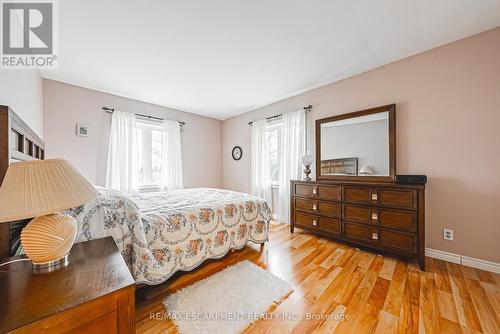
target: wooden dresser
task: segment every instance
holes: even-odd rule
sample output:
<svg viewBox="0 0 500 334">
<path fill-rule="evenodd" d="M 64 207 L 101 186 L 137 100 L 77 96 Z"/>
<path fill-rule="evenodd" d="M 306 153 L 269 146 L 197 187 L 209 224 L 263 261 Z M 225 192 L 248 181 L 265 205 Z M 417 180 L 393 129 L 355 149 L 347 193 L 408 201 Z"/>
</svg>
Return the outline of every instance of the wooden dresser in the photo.
<svg viewBox="0 0 500 334">
<path fill-rule="evenodd" d="M 424 252 L 425 244 L 425 185 L 407 185 L 392 183 L 380 183 L 340 181 L 295 181 L 291 180 L 291 233 L 297 227 L 317 234 L 371 248 L 371 249 L 408 258 L 417 258 L 421 269 L 425 270 Z"/>
</svg>

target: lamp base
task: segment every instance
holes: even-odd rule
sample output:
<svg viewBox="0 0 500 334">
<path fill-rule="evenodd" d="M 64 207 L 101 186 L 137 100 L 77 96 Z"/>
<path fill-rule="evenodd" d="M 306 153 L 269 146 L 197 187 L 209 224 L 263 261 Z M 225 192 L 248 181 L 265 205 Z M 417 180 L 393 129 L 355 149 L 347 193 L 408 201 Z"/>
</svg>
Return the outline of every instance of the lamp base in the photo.
<svg viewBox="0 0 500 334">
<path fill-rule="evenodd" d="M 303 171 L 305 175 L 303 178 L 304 181 L 310 181 L 312 180 L 310 176 L 309 175 L 311 174 L 311 170 L 309 165 L 306 165 L 305 168 L 305 170 Z"/>
<path fill-rule="evenodd" d="M 32 263 L 32 267 L 34 272 L 50 272 L 66 266 L 69 264 L 69 254 L 68 254 L 63 257 L 59 259 L 43 263 Z"/>
<path fill-rule="evenodd" d="M 38 270 L 50 268 L 54 270 L 67 264 L 68 260 L 68 255 L 76 237 L 77 227 L 76 220 L 67 214 L 57 213 L 34 218 L 21 232 L 21 243 L 26 255 L 33 261 L 33 269 Z"/>
</svg>

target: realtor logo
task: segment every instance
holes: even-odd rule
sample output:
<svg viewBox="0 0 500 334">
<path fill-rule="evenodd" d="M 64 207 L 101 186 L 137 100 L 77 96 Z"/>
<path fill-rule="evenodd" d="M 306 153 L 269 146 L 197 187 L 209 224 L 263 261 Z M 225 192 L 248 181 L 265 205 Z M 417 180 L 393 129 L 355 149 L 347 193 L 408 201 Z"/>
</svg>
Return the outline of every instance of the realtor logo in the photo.
<svg viewBox="0 0 500 334">
<path fill-rule="evenodd" d="M 2 51 L 1 68 L 55 68 L 57 57 L 55 54 L 55 2 L 52 0 L 23 2 L 17 1 L 3 1 L 2 2 Z"/>
</svg>

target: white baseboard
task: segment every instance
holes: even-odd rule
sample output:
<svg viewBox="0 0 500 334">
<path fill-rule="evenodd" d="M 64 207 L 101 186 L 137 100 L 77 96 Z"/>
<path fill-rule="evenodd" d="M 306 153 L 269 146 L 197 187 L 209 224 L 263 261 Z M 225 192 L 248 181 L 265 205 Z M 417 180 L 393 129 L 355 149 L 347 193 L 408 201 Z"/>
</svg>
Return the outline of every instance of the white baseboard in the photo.
<svg viewBox="0 0 500 334">
<path fill-rule="evenodd" d="M 434 249 L 426 248 L 425 253 L 426 256 L 454 263 L 460 264 L 471 267 L 500 274 L 500 263 L 497 263 L 474 258 L 452 253 Z"/>
<path fill-rule="evenodd" d="M 444 251 L 427 248 L 425 250 L 425 256 L 442 260 L 454 263 L 461 264 L 461 256 L 457 254 L 446 252 Z"/>
<path fill-rule="evenodd" d="M 500 274 L 500 264 L 498 263 L 483 260 L 469 257 L 465 256 L 462 256 L 462 264 L 466 266 L 472 267 L 487 271 L 493 272 L 499 274 Z"/>
</svg>

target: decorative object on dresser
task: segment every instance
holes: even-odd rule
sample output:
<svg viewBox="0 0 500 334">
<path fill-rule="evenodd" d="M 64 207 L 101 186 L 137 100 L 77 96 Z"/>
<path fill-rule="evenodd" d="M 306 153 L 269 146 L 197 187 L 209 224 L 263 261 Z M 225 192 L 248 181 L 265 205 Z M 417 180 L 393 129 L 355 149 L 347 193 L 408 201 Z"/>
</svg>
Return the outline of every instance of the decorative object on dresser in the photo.
<svg viewBox="0 0 500 334">
<path fill-rule="evenodd" d="M 396 106 L 393 104 L 316 120 L 316 154 L 317 182 L 291 181 L 290 201 L 291 205 L 291 233 L 297 227 L 315 233 L 385 252 L 410 258 L 418 258 L 421 270 L 425 270 L 425 184 L 398 184 L 393 181 L 396 175 Z M 356 159 L 355 173 L 332 171 L 324 165 L 333 161 L 354 162 L 348 159 Z M 362 168 L 357 171 L 358 159 Z M 342 158 L 348 156 L 357 158 Z"/>
<path fill-rule="evenodd" d="M 371 166 L 363 165 L 360 169 L 358 174 L 361 175 L 370 175 L 374 173 L 374 171 L 369 167 Z"/>
<path fill-rule="evenodd" d="M 303 156 L 301 160 L 303 165 L 305 166 L 304 175 L 305 175 L 303 179 L 303 180 L 308 181 L 312 180 L 311 179 L 311 177 L 309 176 L 311 172 L 310 166 L 311 166 L 313 162 L 313 157 L 309 154 L 307 154 Z"/>
<path fill-rule="evenodd" d="M 322 175 L 349 176 L 354 176 L 358 175 L 358 158 L 340 158 L 338 159 L 321 160 L 321 171 Z"/>
<path fill-rule="evenodd" d="M 28 257 L 32 260 L 34 269 L 58 266 L 67 264 L 67 258 L 76 236 L 77 229 L 76 220 L 69 215 L 57 212 L 79 206 L 95 198 L 98 194 L 94 187 L 67 161 L 63 159 L 50 159 L 48 160 L 34 160 L 14 163 L 10 165 L 0 188 L 0 223 L 9 222 L 35 217 L 21 232 L 21 244 Z"/>
<path fill-rule="evenodd" d="M 421 269 L 425 270 L 424 254 L 425 248 L 424 236 L 425 232 L 425 185 L 400 185 L 393 183 L 388 183 L 333 181 L 307 182 L 303 181 L 291 181 L 291 233 L 297 227 L 314 233 L 359 245 L 368 247 L 377 251 L 381 251 L 409 258 L 417 258 Z"/>
<path fill-rule="evenodd" d="M 99 239 L 75 244 L 69 257 L 69 265 L 61 270 L 41 274 L 33 272 L 31 262 L 18 262 L 9 264 L 6 271 L 2 268 L 0 277 L 0 332 L 27 333 L 45 332 L 50 333 L 135 333 L 135 283 L 122 256 L 119 251 L 112 237 Z"/>
<path fill-rule="evenodd" d="M 0 184 L 3 180 L 9 165 L 14 162 L 33 160 L 37 159 L 42 160 L 45 158 L 45 147 L 44 143 L 28 125 L 12 110 L 7 106 L 0 106 Z M 26 225 L 27 221 L 0 224 L 0 259 L 6 257 L 12 256 L 20 251 L 20 229 Z"/>
<path fill-rule="evenodd" d="M 426 184 L 427 182 L 427 176 L 425 175 L 396 175 L 395 183 L 406 184 Z"/>
</svg>

